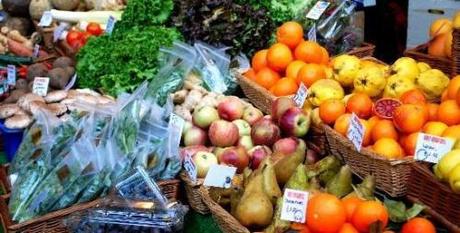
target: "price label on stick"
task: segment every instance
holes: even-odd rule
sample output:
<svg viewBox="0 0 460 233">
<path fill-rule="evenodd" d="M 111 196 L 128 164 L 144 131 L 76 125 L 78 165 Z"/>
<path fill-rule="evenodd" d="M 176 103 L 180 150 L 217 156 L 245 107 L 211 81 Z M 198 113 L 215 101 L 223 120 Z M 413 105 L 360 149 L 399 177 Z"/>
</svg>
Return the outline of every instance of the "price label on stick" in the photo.
<svg viewBox="0 0 460 233">
<path fill-rule="evenodd" d="M 52 15 L 50 11 L 45 11 L 42 16 L 38 25 L 38 26 L 43 27 L 47 27 L 51 25 L 52 21 Z"/>
<path fill-rule="evenodd" d="M 306 219 L 306 212 L 308 201 L 309 193 L 307 192 L 290 189 L 286 189 L 284 193 L 281 214 L 281 220 L 291 221 L 300 223 L 304 223 Z"/>
<path fill-rule="evenodd" d="M 364 135 L 364 127 L 360 121 L 360 120 L 353 112 L 352 114 L 349 127 L 347 131 L 347 137 L 353 144 L 357 150 L 358 151 L 362 150 L 361 149 Z"/>
<path fill-rule="evenodd" d="M 38 95 L 41 96 L 46 96 L 47 94 L 49 83 L 49 78 L 47 77 L 37 77 L 34 79 L 33 86 L 33 93 Z"/>
<path fill-rule="evenodd" d="M 293 98 L 294 102 L 296 103 L 298 107 L 302 108 L 304 104 L 306 99 L 308 96 L 308 90 L 306 86 L 302 83 L 301 83 L 298 90 L 296 94 Z"/>
<path fill-rule="evenodd" d="M 39 44 L 35 44 L 33 51 L 33 56 L 34 58 L 38 58 L 39 56 L 40 47 Z"/>
<path fill-rule="evenodd" d="M 423 161 L 433 163 L 438 163 L 441 158 L 452 149 L 454 143 L 452 140 L 445 138 L 427 134 L 419 133 L 417 138 L 417 142 L 415 150 L 415 160 Z"/>
<path fill-rule="evenodd" d="M 235 167 L 231 167 L 222 165 L 212 165 L 208 171 L 203 184 L 206 186 L 212 187 L 225 188 L 230 188 L 232 183 L 233 176 L 235 175 L 237 169 Z"/>
<path fill-rule="evenodd" d="M 56 42 L 57 42 L 63 33 L 65 29 L 66 29 L 68 25 L 66 23 L 62 23 L 56 28 L 55 29 L 53 33 L 53 41 Z"/>
<path fill-rule="evenodd" d="M 116 21 L 116 20 L 113 16 L 109 16 L 109 17 L 106 27 L 106 31 L 105 29 L 106 34 L 107 34 L 111 35 L 113 31 Z"/>
<path fill-rule="evenodd" d="M 12 86 L 16 85 L 16 67 L 13 65 L 8 65 L 7 68 L 7 83 L 8 85 L 12 85 Z"/>
<path fill-rule="evenodd" d="M 325 1 L 317 1 L 316 3 L 307 14 L 306 17 L 310 19 L 317 20 L 318 20 L 327 8 L 328 7 L 330 3 Z"/>
<path fill-rule="evenodd" d="M 313 24 L 313 25 L 309 31 L 308 32 L 308 39 L 309 41 L 313 41 L 315 42 L 317 41 L 316 34 L 316 24 Z"/>
<path fill-rule="evenodd" d="M 192 181 L 192 182 L 196 182 L 197 178 L 197 171 L 196 166 L 190 154 L 188 153 L 186 153 L 184 160 L 184 168 L 186 171 L 188 175 Z"/>
</svg>

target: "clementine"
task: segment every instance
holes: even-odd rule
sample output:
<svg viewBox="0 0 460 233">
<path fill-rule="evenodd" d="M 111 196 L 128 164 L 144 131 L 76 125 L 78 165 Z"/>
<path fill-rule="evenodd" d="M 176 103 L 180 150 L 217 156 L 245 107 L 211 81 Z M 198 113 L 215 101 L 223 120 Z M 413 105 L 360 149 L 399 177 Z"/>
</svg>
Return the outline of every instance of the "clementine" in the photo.
<svg viewBox="0 0 460 233">
<path fill-rule="evenodd" d="M 388 223 L 388 219 L 389 215 L 386 209 L 380 202 L 374 201 L 365 201 L 357 206 L 352 218 L 351 222 L 359 232 L 369 232 L 370 225 L 378 221 L 382 223 L 381 231 L 385 228 Z"/>
<path fill-rule="evenodd" d="M 267 67 L 264 68 L 263 68 L 258 72 L 257 72 L 255 81 L 264 88 L 269 89 L 273 86 L 275 85 L 275 84 L 280 78 L 279 74 L 276 72 Z"/>
<path fill-rule="evenodd" d="M 347 102 L 346 106 L 347 112 L 352 112 L 356 114 L 359 118 L 363 118 L 365 119 L 369 118 L 372 112 L 372 109 L 373 103 L 369 96 L 363 93 L 356 93 L 351 96 Z"/>
<path fill-rule="evenodd" d="M 411 133 L 415 132 L 420 131 L 426 122 L 428 118 L 428 111 L 425 106 L 410 104 L 403 104 L 395 109 L 394 112 L 393 121 L 395 125 L 401 132 L 406 133 Z"/>
<path fill-rule="evenodd" d="M 338 233 L 359 233 L 357 229 L 351 224 L 349 223 L 345 223 L 339 231 Z"/>
<path fill-rule="evenodd" d="M 400 158 L 404 156 L 404 153 L 403 149 L 400 145 L 395 139 L 391 138 L 380 138 L 380 139 L 376 141 L 374 145 L 372 146 L 372 150 L 374 151 L 381 156 L 382 156 L 388 159 L 396 159 Z"/>
<path fill-rule="evenodd" d="M 402 95 L 400 98 L 401 102 L 404 104 L 419 104 L 423 105 L 426 104 L 426 99 L 425 94 L 421 91 L 417 89 L 412 89 L 402 94 Z"/>
<path fill-rule="evenodd" d="M 302 25 L 298 23 L 293 21 L 283 23 L 277 30 L 276 35 L 277 38 L 277 42 L 282 43 L 288 46 L 289 48 L 294 49 L 298 44 L 302 42 L 304 33 Z"/>
<path fill-rule="evenodd" d="M 364 201 L 357 197 L 350 197 L 342 199 L 342 204 L 343 202 L 346 213 L 347 218 L 347 222 L 350 222 L 352 218 L 354 212 L 356 208 L 359 204 L 363 202 Z"/>
<path fill-rule="evenodd" d="M 422 130 L 424 133 L 438 136 L 442 136 L 443 132 L 449 127 L 445 123 L 437 121 L 430 121 L 425 124 Z"/>
<path fill-rule="evenodd" d="M 321 46 L 315 42 L 311 41 L 305 41 L 303 42 L 302 42 L 295 48 L 294 55 L 296 59 L 301 60 L 307 63 L 313 63 L 320 64 L 323 60 L 323 51 L 321 50 Z"/>
<path fill-rule="evenodd" d="M 447 89 L 447 94 L 446 94 L 448 99 L 455 99 L 457 96 L 458 91 L 460 88 L 460 75 L 458 75 L 451 79 L 448 85 L 446 91 Z"/>
<path fill-rule="evenodd" d="M 335 130 L 340 134 L 344 136 L 348 135 L 347 134 L 347 132 L 349 125 L 349 123 L 351 118 L 351 114 L 344 114 L 342 115 L 336 119 L 334 126 L 334 130 Z"/>
<path fill-rule="evenodd" d="M 448 100 L 441 103 L 438 109 L 438 113 L 437 116 L 438 120 L 445 123 L 450 126 L 455 125 L 460 123 L 460 108 L 456 101 L 454 100 Z"/>
<path fill-rule="evenodd" d="M 342 202 L 334 195 L 324 193 L 320 193 L 311 198 L 308 203 L 306 221 L 309 229 L 316 233 L 337 233 L 344 224 L 346 220 L 346 212 Z"/>
<path fill-rule="evenodd" d="M 291 62 L 286 69 L 286 77 L 291 78 L 292 78 L 296 79 L 299 72 L 302 67 L 306 65 L 306 63 L 302 61 L 298 60 L 294 60 L 296 61 Z"/>
<path fill-rule="evenodd" d="M 312 86 L 314 82 L 321 79 L 325 79 L 326 78 L 326 74 L 322 66 L 321 65 L 310 63 L 312 64 L 307 64 L 300 69 L 297 76 L 297 82 L 300 86 L 301 81 L 307 87 L 308 87 Z"/>
<path fill-rule="evenodd" d="M 256 79 L 256 71 L 255 73 L 254 69 L 250 68 L 252 69 L 250 69 L 246 72 L 244 74 L 245 77 L 251 80 L 255 81 Z"/>
<path fill-rule="evenodd" d="M 283 78 L 279 80 L 278 80 L 273 87 L 273 94 L 276 96 L 286 96 L 295 94 L 297 91 L 298 87 L 296 82 L 295 79 L 289 78 Z"/>
<path fill-rule="evenodd" d="M 434 225 L 428 220 L 426 218 L 416 217 L 417 218 L 413 218 L 408 221 L 402 226 L 401 233 L 436 233 L 436 230 Z"/>
<path fill-rule="evenodd" d="M 455 99 L 458 105 L 460 105 L 460 88 L 459 91 L 458 91 Z"/>
<path fill-rule="evenodd" d="M 398 133 L 392 121 L 383 119 L 377 122 L 371 131 L 372 139 L 375 142 L 382 138 L 391 138 L 397 141 L 399 137 Z"/>
<path fill-rule="evenodd" d="M 460 125 L 454 125 L 456 126 L 451 126 L 449 127 L 443 132 L 442 137 L 445 137 L 450 138 L 454 140 L 460 139 Z"/>
<path fill-rule="evenodd" d="M 256 73 L 260 71 L 262 68 L 267 67 L 267 57 L 268 49 L 263 49 L 265 50 L 261 50 L 255 53 L 252 59 L 251 63 L 252 67 Z"/>
<path fill-rule="evenodd" d="M 415 132 L 405 136 L 401 143 L 402 143 L 403 149 L 407 156 L 411 156 L 415 155 L 415 151 L 418 138 L 419 132 Z"/>
<path fill-rule="evenodd" d="M 267 63 L 270 68 L 278 72 L 284 72 L 287 67 L 293 60 L 292 52 L 291 51 L 288 46 L 285 45 L 280 43 L 276 43 L 270 47 L 267 53 Z"/>
<path fill-rule="evenodd" d="M 372 130 L 377 123 L 377 122 L 381 120 L 378 116 L 373 116 L 367 120 L 369 127 L 370 130 L 372 131 Z"/>
<path fill-rule="evenodd" d="M 443 102 L 449 99 L 450 99 L 448 95 L 448 90 L 444 90 L 441 96 L 441 102 Z"/>
<path fill-rule="evenodd" d="M 345 104 L 340 100 L 333 99 L 329 99 L 320 104 L 319 109 L 319 114 L 322 121 L 327 124 L 333 124 L 337 119 L 338 118 L 345 113 Z"/>
<path fill-rule="evenodd" d="M 321 45 L 322 57 L 321 64 L 326 65 L 330 64 L 329 63 L 329 59 L 330 59 L 328 51 L 323 47 Z"/>
<path fill-rule="evenodd" d="M 428 110 L 429 118 L 428 120 L 431 121 L 437 121 L 437 114 L 439 106 L 438 104 L 433 103 L 429 103 L 426 105 Z"/>
<path fill-rule="evenodd" d="M 362 146 L 365 146 L 363 147 L 370 145 L 372 140 L 371 131 L 371 129 L 369 125 L 368 121 L 364 120 L 365 119 L 360 119 L 360 121 L 364 128 L 364 134 L 363 139 Z"/>
</svg>

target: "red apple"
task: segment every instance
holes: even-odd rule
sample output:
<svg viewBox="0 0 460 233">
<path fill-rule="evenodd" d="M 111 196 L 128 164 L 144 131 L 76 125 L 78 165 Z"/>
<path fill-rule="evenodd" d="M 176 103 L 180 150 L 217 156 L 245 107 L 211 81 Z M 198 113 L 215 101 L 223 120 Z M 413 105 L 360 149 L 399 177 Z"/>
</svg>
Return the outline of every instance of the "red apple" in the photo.
<svg viewBox="0 0 460 233">
<path fill-rule="evenodd" d="M 265 146 L 259 146 L 261 145 L 253 147 L 250 151 L 249 149 L 248 154 L 251 162 L 250 163 L 250 168 L 254 170 L 258 168 L 263 159 L 272 154 L 272 152 L 269 147 Z"/>
<path fill-rule="evenodd" d="M 241 136 L 238 141 L 237 146 L 240 146 L 246 149 L 247 150 L 249 150 L 253 148 L 254 147 L 251 137 L 247 135 L 243 136 Z"/>
<path fill-rule="evenodd" d="M 212 144 L 213 145 L 217 147 L 226 147 L 235 145 L 239 138 L 239 135 L 238 128 L 234 123 L 223 120 L 217 120 L 212 123 L 209 129 L 208 134 L 210 140 Z"/>
<path fill-rule="evenodd" d="M 288 137 L 290 138 L 284 138 L 277 141 L 273 146 L 273 152 L 279 152 L 286 155 L 291 154 L 295 152 L 298 144 L 298 142 L 297 138 L 293 137 Z"/>
<path fill-rule="evenodd" d="M 284 113 L 286 111 L 290 108 L 292 107 L 296 107 L 296 104 L 292 98 L 286 97 L 278 97 L 272 104 L 272 110 L 271 114 L 273 118 L 274 121 L 278 121 Z"/>
<path fill-rule="evenodd" d="M 180 149 L 180 153 L 181 159 L 184 159 L 186 155 L 187 154 L 188 154 L 193 157 L 197 152 L 201 151 L 210 152 L 211 150 L 211 149 L 203 145 L 195 145 L 197 146 L 193 146 L 185 147 Z"/>
<path fill-rule="evenodd" d="M 309 129 L 310 125 L 310 117 L 304 114 L 304 112 L 299 108 L 295 107 L 291 107 L 282 115 L 278 122 L 281 129 L 286 135 L 298 137 L 302 137 L 306 135 Z"/>
<path fill-rule="evenodd" d="M 228 96 L 223 99 L 218 105 L 217 109 L 220 117 L 225 120 L 231 121 L 242 118 L 244 111 L 244 106 L 240 100 L 239 98 L 232 96 Z"/>
<path fill-rule="evenodd" d="M 201 128 L 206 129 L 211 125 L 211 123 L 219 119 L 218 111 L 214 108 L 209 106 L 204 106 L 194 110 L 192 117 L 193 123 L 197 126 Z"/>
<path fill-rule="evenodd" d="M 263 145 L 270 146 L 274 144 L 280 137 L 280 130 L 278 126 L 274 124 L 270 117 L 264 117 L 258 121 L 252 126 L 251 135 L 254 145 Z"/>
<path fill-rule="evenodd" d="M 195 126 L 192 126 L 191 128 L 187 130 L 183 138 L 183 141 L 185 146 L 204 145 L 206 144 L 207 136 L 206 132 L 203 130 Z"/>
<path fill-rule="evenodd" d="M 240 173 L 249 165 L 249 158 L 247 154 L 245 149 L 242 147 L 229 147 L 224 150 L 220 157 L 220 163 L 225 165 L 232 166 L 237 168 L 237 172 Z"/>
<path fill-rule="evenodd" d="M 246 107 L 243 114 L 242 119 L 248 122 L 251 126 L 256 122 L 263 117 L 263 113 L 258 109 L 254 107 L 250 106 L 251 107 Z"/>
<path fill-rule="evenodd" d="M 199 151 L 192 158 L 197 170 L 197 178 L 205 178 L 207 173 L 212 165 L 219 164 L 215 155 L 209 152 Z"/>
</svg>

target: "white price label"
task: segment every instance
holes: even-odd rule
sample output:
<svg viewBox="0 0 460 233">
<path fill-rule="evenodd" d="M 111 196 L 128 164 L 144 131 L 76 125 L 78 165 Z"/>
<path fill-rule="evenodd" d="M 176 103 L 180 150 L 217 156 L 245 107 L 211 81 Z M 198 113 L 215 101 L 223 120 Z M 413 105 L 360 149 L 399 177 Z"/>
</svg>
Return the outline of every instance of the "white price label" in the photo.
<svg viewBox="0 0 460 233">
<path fill-rule="evenodd" d="M 304 104 L 306 99 L 308 96 L 308 90 L 306 86 L 302 83 L 301 83 L 296 94 L 293 98 L 294 102 L 296 103 L 298 107 L 302 108 Z"/>
<path fill-rule="evenodd" d="M 197 178 L 197 171 L 196 166 L 190 154 L 188 153 L 186 153 L 184 160 L 184 168 L 188 174 L 188 175 L 193 182 L 196 182 Z"/>
<path fill-rule="evenodd" d="M 65 92 L 66 91 L 68 91 L 75 85 L 77 78 L 77 74 L 75 73 L 72 77 L 68 84 L 64 87 Z"/>
<path fill-rule="evenodd" d="M 56 42 L 58 41 L 63 33 L 67 27 L 68 25 L 66 23 L 62 23 L 56 28 L 55 29 L 53 33 L 53 41 Z"/>
<path fill-rule="evenodd" d="M 312 8 L 307 14 L 306 17 L 310 19 L 317 20 L 318 20 L 330 4 L 329 2 L 323 1 L 317 1 L 315 5 Z"/>
<path fill-rule="evenodd" d="M 38 58 L 39 56 L 40 47 L 39 44 L 35 44 L 33 52 L 33 56 L 34 58 Z"/>
<path fill-rule="evenodd" d="M 291 189 L 286 189 L 283 196 L 283 200 L 281 214 L 281 219 L 283 220 L 296 222 L 300 223 L 304 223 L 306 219 L 306 212 L 308 201 L 309 193 L 304 191 L 300 191 Z"/>
<path fill-rule="evenodd" d="M 203 184 L 206 186 L 212 187 L 225 188 L 230 188 L 232 183 L 233 176 L 235 175 L 237 169 L 236 167 L 232 167 L 221 165 L 211 165 L 211 166 L 206 176 Z"/>
<path fill-rule="evenodd" d="M 360 121 L 360 120 L 353 112 L 352 114 L 349 127 L 347 131 L 347 137 L 353 144 L 357 150 L 358 151 L 362 150 L 361 149 L 364 135 L 364 127 Z"/>
<path fill-rule="evenodd" d="M 116 20 L 113 16 L 109 16 L 108 22 L 107 23 L 105 32 L 110 35 L 112 34 L 116 21 Z"/>
<path fill-rule="evenodd" d="M 37 77 L 34 79 L 33 86 L 33 93 L 38 95 L 41 96 L 46 96 L 47 94 L 49 83 L 49 78 L 47 77 Z"/>
<path fill-rule="evenodd" d="M 8 85 L 12 85 L 12 86 L 16 85 L 16 67 L 13 65 L 8 65 L 7 68 L 7 83 Z"/>
<path fill-rule="evenodd" d="M 8 176 L 10 183 L 12 187 L 16 181 L 18 177 L 17 173 L 15 173 L 10 175 L 9 174 L 9 178 Z"/>
<path fill-rule="evenodd" d="M 427 134 L 419 133 L 418 135 L 417 142 L 415 150 L 415 160 L 423 161 L 433 163 L 438 163 L 441 158 L 451 150 L 454 144 L 452 140 L 445 138 Z"/>
<path fill-rule="evenodd" d="M 315 42 L 317 41 L 316 32 L 316 24 L 313 24 L 313 25 L 310 30 L 309 29 L 307 36 L 308 34 L 308 39 L 309 41 L 313 41 Z"/>
<path fill-rule="evenodd" d="M 45 11 L 42 16 L 38 25 L 39 26 L 43 27 L 47 27 L 51 25 L 52 21 L 52 15 L 50 11 Z"/>
</svg>

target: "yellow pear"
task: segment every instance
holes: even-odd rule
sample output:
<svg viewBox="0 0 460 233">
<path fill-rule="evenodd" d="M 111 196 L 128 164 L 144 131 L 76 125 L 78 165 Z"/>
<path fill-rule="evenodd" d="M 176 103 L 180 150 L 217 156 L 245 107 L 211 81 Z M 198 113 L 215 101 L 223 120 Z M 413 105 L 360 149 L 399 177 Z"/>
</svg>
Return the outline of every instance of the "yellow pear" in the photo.
<svg viewBox="0 0 460 233">
<path fill-rule="evenodd" d="M 454 149 L 443 156 L 439 161 L 436 167 L 437 171 L 437 174 L 444 180 L 445 180 L 449 179 L 451 171 L 458 165 L 460 164 L 460 149 Z"/>
<path fill-rule="evenodd" d="M 353 82 L 361 66 L 361 62 L 359 58 L 355 56 L 347 55 L 342 55 L 335 57 L 332 61 L 332 67 L 336 75 L 335 78 L 341 85 L 345 87 L 354 85 L 353 84 Z"/>
<path fill-rule="evenodd" d="M 311 116 L 312 123 L 316 126 L 321 126 L 323 122 L 322 121 L 319 114 L 319 108 L 314 108 L 316 109 L 313 109 Z"/>
<path fill-rule="evenodd" d="M 406 78 L 407 78 L 412 81 L 416 80 L 415 79 L 419 74 L 419 69 L 417 65 L 417 63 L 414 59 L 407 57 L 402 57 L 395 61 L 395 63 L 391 66 L 391 70 L 393 74 L 394 73 Z"/>
<path fill-rule="evenodd" d="M 455 168 L 454 167 L 450 173 L 449 178 L 448 176 L 450 186 L 453 191 L 457 193 L 460 193 L 460 164 L 458 164 Z"/>
<path fill-rule="evenodd" d="M 309 94 L 308 99 L 313 106 L 318 106 L 323 102 L 326 100 L 331 99 L 342 99 L 344 96 L 344 91 L 341 85 L 336 81 L 332 79 L 321 79 L 317 81 L 309 88 Z"/>
<path fill-rule="evenodd" d="M 424 72 L 423 72 L 417 77 L 415 82 L 417 87 L 426 94 L 428 99 L 433 100 L 440 98 L 443 92 L 447 87 L 449 83 L 450 80 L 448 76 L 446 75 L 441 71 L 437 69 L 431 69 Z"/>
<path fill-rule="evenodd" d="M 457 29 L 460 29 L 460 11 L 457 11 L 454 17 L 452 23 L 453 21 L 453 27 Z"/>
<path fill-rule="evenodd" d="M 364 93 L 371 97 L 375 97 L 380 95 L 383 91 L 385 87 L 386 83 L 385 75 L 383 71 L 379 67 L 375 66 L 370 66 L 372 67 L 367 67 L 360 70 L 357 75 L 354 81 L 354 88 L 355 92 L 359 92 Z"/>
<path fill-rule="evenodd" d="M 446 18 L 440 18 L 438 19 L 437 19 L 431 24 L 430 29 L 430 38 L 433 38 L 439 35 L 447 32 L 452 31 L 452 25 L 453 27 L 452 21 Z"/>
<path fill-rule="evenodd" d="M 447 57 L 450 58 L 452 57 L 452 48 L 453 36 L 451 32 L 446 34 L 446 38 L 444 42 L 444 52 Z"/>
<path fill-rule="evenodd" d="M 430 69 L 431 69 L 430 65 L 424 62 L 418 62 L 417 65 L 419 69 L 420 73 L 421 73 Z"/>
<path fill-rule="evenodd" d="M 394 74 L 387 79 L 387 83 L 384 92 L 383 96 L 386 97 L 394 98 L 399 99 L 400 96 L 407 91 L 411 90 L 416 88 L 416 87 L 413 81 L 408 78 L 398 74 Z"/>
</svg>

